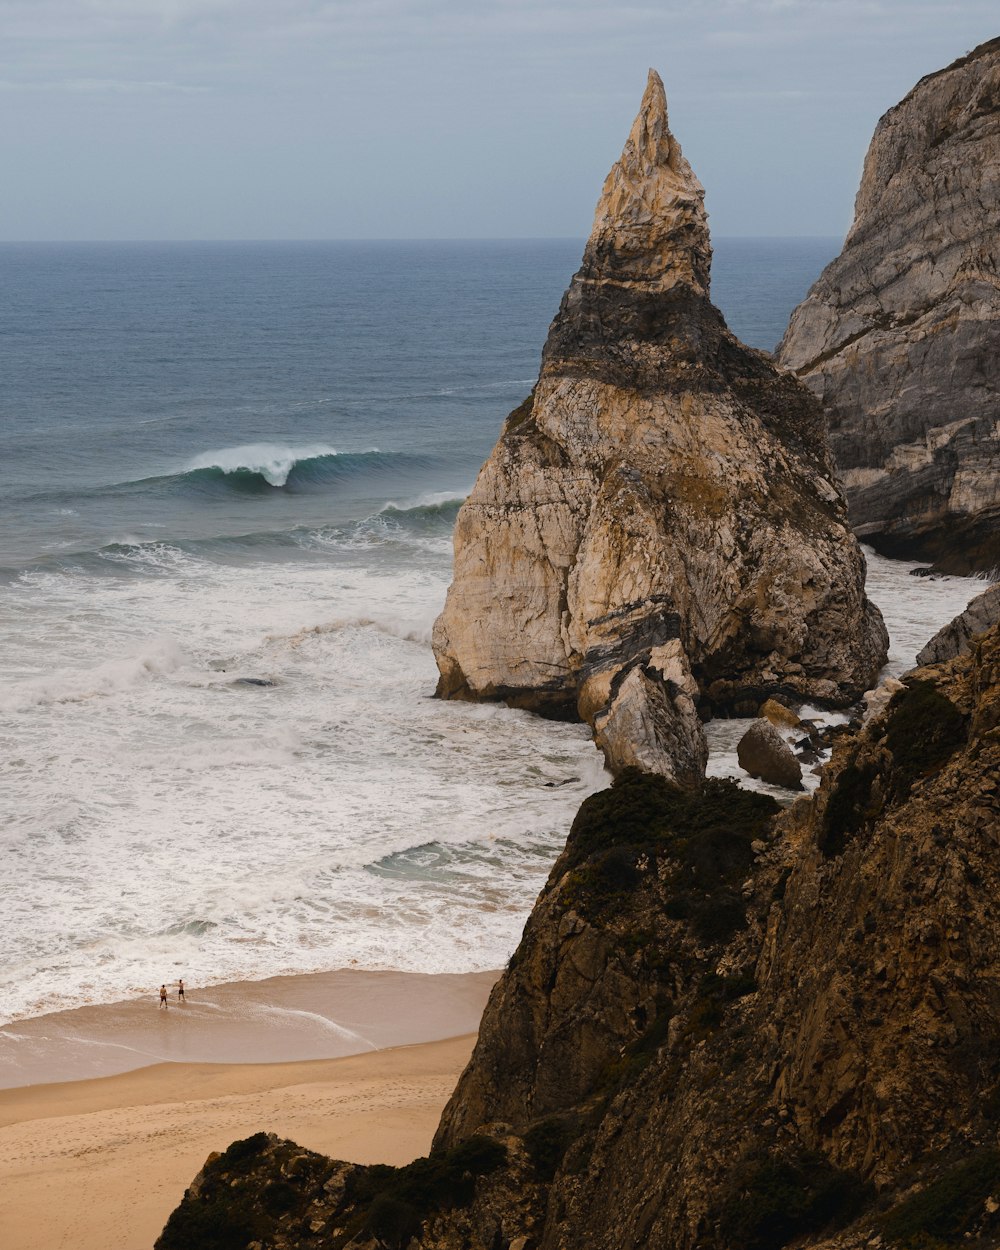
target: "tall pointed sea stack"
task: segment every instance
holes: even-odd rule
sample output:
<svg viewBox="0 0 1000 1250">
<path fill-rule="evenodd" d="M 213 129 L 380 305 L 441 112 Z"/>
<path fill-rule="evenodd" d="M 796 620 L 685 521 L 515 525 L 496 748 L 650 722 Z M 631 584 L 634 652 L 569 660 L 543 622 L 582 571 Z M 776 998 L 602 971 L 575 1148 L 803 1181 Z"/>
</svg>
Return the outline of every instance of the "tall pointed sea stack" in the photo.
<svg viewBox="0 0 1000 1250">
<path fill-rule="evenodd" d="M 805 388 L 733 337 L 709 299 L 710 245 L 701 187 L 668 127 L 663 84 L 653 71 L 621 158 L 607 177 L 583 260 L 550 329 L 536 390 L 510 417 L 456 522 L 454 581 L 433 635 L 441 697 L 502 700 L 546 714 L 585 718 L 614 770 L 633 764 L 693 784 L 704 772 L 705 748 L 697 711 L 752 710 L 772 694 L 844 705 L 870 685 L 886 654 L 881 616 L 863 595 L 864 565 L 833 479 L 819 407 Z"/>
<path fill-rule="evenodd" d="M 778 355 L 820 398 L 829 416 L 831 445 L 857 532 L 886 553 L 928 558 L 947 571 L 989 570 L 1000 566 L 1000 272 L 1000 39 L 991 40 L 940 72 L 927 76 L 879 121 L 866 159 L 851 229 L 841 254 L 828 266 L 793 315 Z"/>
</svg>

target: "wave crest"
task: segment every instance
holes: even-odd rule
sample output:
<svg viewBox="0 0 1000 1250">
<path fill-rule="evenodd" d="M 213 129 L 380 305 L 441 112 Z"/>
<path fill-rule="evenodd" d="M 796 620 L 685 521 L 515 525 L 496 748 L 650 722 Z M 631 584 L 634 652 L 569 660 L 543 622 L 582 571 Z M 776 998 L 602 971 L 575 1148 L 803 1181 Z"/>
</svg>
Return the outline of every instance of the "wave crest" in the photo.
<svg viewBox="0 0 1000 1250">
<path fill-rule="evenodd" d="M 408 467 L 424 467 L 430 462 L 427 456 L 401 452 L 382 452 L 375 448 L 354 452 L 340 452 L 324 443 L 297 447 L 260 443 L 220 449 L 199 454 L 178 471 L 159 476 L 117 483 L 99 488 L 97 493 L 132 494 L 148 492 L 159 495 L 216 493 L 220 490 L 253 493 L 269 492 L 276 489 L 302 490 L 323 489 L 341 480 L 370 474 L 374 477 Z"/>
<path fill-rule="evenodd" d="M 278 444 L 258 443 L 209 451 L 193 458 L 186 467 L 185 473 L 194 473 L 204 470 L 217 470 L 225 476 L 242 474 L 259 477 L 273 487 L 284 487 L 296 466 L 311 461 L 320 461 L 340 455 L 335 448 L 322 444 L 291 447 Z"/>
<path fill-rule="evenodd" d="M 450 534 L 459 511 L 468 493 L 456 496 L 454 492 L 427 492 L 410 502 L 387 501 L 377 515 L 415 529 L 440 529 L 444 526 Z"/>
</svg>

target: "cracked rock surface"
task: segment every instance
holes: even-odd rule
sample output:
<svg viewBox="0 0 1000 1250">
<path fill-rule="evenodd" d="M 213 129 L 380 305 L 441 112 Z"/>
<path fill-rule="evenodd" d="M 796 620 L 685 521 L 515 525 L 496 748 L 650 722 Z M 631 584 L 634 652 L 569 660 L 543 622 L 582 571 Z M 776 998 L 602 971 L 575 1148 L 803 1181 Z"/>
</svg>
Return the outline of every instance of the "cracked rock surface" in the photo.
<svg viewBox="0 0 1000 1250">
<path fill-rule="evenodd" d="M 443 1115 L 432 1154 L 399 1169 L 334 1162 L 262 1132 L 209 1158 L 156 1244 L 162 1250 L 581 1250 L 949 1250 L 997 1250 L 1000 1233 L 1000 626 L 993 626 L 963 656 L 910 674 L 858 732 L 841 737 L 817 794 L 781 812 L 773 799 L 713 778 L 694 791 L 633 768 L 584 802 L 507 969 L 492 992 L 472 1056 Z"/>
<path fill-rule="evenodd" d="M 532 395 L 511 415 L 456 523 L 453 583 L 433 634 L 441 698 L 499 699 L 540 713 L 587 720 L 613 771 L 633 764 L 694 785 L 704 772 L 706 750 L 698 712 L 752 712 L 772 694 L 842 707 L 869 687 L 885 657 L 886 637 L 880 615 L 864 596 L 864 563 L 833 476 L 820 409 L 805 386 L 733 337 L 708 295 L 711 251 L 702 189 L 669 129 L 663 84 L 653 71 L 622 156 L 607 176 L 584 257 L 548 333 L 540 376 Z"/>
<path fill-rule="evenodd" d="M 1000 296 L 1000 39 L 994 39 L 940 72 L 928 76 L 880 120 L 866 158 L 852 227 L 840 256 L 830 264 L 793 314 L 777 357 L 817 394 L 829 416 L 831 448 L 846 491 L 855 530 L 885 554 L 932 559 L 941 570 L 961 573 L 995 568 L 1000 562 Z"/>
</svg>

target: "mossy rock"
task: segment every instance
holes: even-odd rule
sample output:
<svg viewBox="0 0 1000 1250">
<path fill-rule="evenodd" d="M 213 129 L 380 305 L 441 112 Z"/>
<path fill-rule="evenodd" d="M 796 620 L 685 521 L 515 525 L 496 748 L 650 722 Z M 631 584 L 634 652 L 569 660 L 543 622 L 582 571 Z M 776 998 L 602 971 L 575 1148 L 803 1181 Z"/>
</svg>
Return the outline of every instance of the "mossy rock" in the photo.
<svg viewBox="0 0 1000 1250">
<path fill-rule="evenodd" d="M 882 806 L 872 797 L 873 785 L 879 771 L 872 761 L 859 766 L 855 758 L 843 767 L 837 777 L 835 786 L 827 801 L 818 833 L 818 845 L 825 857 L 830 858 L 842 854 L 853 837 L 878 816 Z"/>
<path fill-rule="evenodd" d="M 990 1213 L 987 1204 L 990 1200 L 1000 1201 L 1000 1150 L 986 1148 L 975 1152 L 949 1169 L 939 1178 L 889 1211 L 880 1222 L 881 1231 L 890 1244 L 905 1250 L 934 1250 L 959 1244 L 978 1245 L 972 1239 L 1000 1231 L 997 1209 Z M 977 1243 L 995 1245 L 996 1240 L 991 1236 L 989 1241 Z"/>
<path fill-rule="evenodd" d="M 757 1154 L 745 1157 L 733 1171 L 718 1214 L 721 1243 L 727 1250 L 779 1250 L 804 1234 L 843 1227 L 857 1217 L 874 1198 L 874 1190 L 854 1175 L 837 1169 L 820 1154 L 806 1152 L 792 1154 Z"/>
<path fill-rule="evenodd" d="M 606 923 L 628 913 L 631 899 L 646 879 L 657 880 L 659 866 L 669 859 L 667 918 L 688 921 L 701 942 L 724 942 L 745 923 L 745 904 L 739 890 L 754 860 L 752 842 L 767 835 L 779 806 L 771 797 L 744 790 L 731 780 L 707 779 L 697 791 L 684 790 L 660 776 L 628 768 L 605 790 L 586 799 L 572 825 L 561 868 L 567 870 L 563 885 L 563 900 L 593 921 Z"/>
<path fill-rule="evenodd" d="M 505 432 L 512 433 L 518 430 L 529 422 L 533 416 L 534 394 L 534 389 L 508 416 L 506 420 Z"/>
<path fill-rule="evenodd" d="M 841 770 L 827 801 L 818 835 L 819 848 L 827 858 L 842 854 L 852 839 L 879 818 L 887 804 L 905 802 L 917 781 L 938 772 L 967 740 L 968 720 L 960 711 L 931 681 L 911 679 L 893 697 L 887 709 L 888 717 L 883 742 L 892 755 L 892 768 L 885 771 L 881 786 L 876 786 L 881 770 L 874 759 L 858 761 L 861 750 L 856 746 L 852 757 Z"/>
<path fill-rule="evenodd" d="M 893 757 L 891 787 L 893 799 L 904 800 L 916 782 L 939 771 L 957 750 L 967 742 L 968 720 L 960 711 L 931 681 L 908 679 L 903 689 L 894 695 L 889 705 L 885 742 Z"/>
</svg>

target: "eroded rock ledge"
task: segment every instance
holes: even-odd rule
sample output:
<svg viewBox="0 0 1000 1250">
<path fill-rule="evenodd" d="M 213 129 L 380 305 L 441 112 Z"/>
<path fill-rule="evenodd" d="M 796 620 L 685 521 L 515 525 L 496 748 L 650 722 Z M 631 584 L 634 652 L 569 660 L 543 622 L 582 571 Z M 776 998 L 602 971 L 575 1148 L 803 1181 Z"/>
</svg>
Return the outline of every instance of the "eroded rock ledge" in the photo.
<svg viewBox="0 0 1000 1250">
<path fill-rule="evenodd" d="M 914 671 L 883 710 L 837 747 L 816 796 L 777 816 L 774 801 L 715 779 L 692 791 L 632 770 L 584 803 L 508 968 L 491 995 L 475 1051 L 444 1114 L 433 1154 L 402 1169 L 336 1163 L 262 1133 L 209 1160 L 157 1242 L 158 1250 L 386 1250 L 782 1250 L 948 1250 L 995 1250 L 1000 1235 L 1000 636 L 998 625 L 950 663 Z"/>
<path fill-rule="evenodd" d="M 823 420 L 816 401 L 794 378 L 736 340 L 709 299 L 710 243 L 701 187 L 669 129 L 662 82 L 652 70 L 642 105 L 620 159 L 608 174 L 583 259 L 550 329 L 536 390 L 510 417 L 456 523 L 454 581 L 433 635 L 441 698 L 500 699 L 548 715 L 584 718 L 614 771 L 634 764 L 693 785 L 703 775 L 706 753 L 698 712 L 752 711 L 772 694 L 844 706 L 869 687 L 885 657 L 886 637 L 880 616 L 864 596 L 864 567 L 828 457 Z"/>
<path fill-rule="evenodd" d="M 852 227 L 840 256 L 829 265 L 793 315 L 777 356 L 817 393 L 831 420 L 831 445 L 857 532 L 886 554 L 931 559 L 939 569 L 961 573 L 1000 567 L 1000 243 L 1000 39 L 991 40 L 944 70 L 925 78 L 879 121 L 866 159 Z"/>
</svg>

